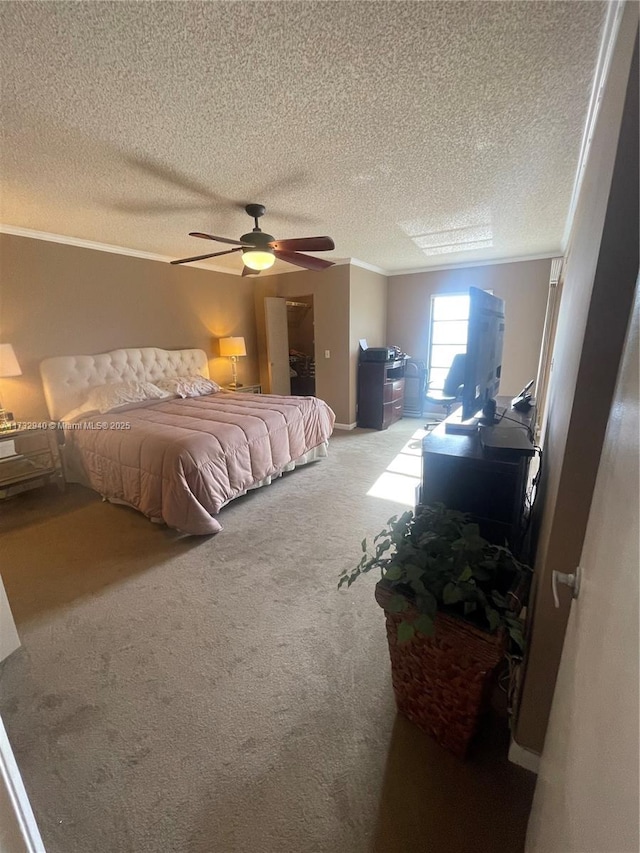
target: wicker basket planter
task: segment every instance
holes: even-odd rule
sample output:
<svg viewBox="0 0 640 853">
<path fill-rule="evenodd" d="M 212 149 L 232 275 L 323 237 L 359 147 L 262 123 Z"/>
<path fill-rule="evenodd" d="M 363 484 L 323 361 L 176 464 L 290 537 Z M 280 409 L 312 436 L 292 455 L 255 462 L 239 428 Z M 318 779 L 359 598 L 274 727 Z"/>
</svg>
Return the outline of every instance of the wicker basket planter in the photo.
<svg viewBox="0 0 640 853">
<path fill-rule="evenodd" d="M 389 612 L 386 607 L 393 593 L 380 581 L 376 586 L 376 600 L 385 611 L 387 635 L 392 669 L 392 679 L 397 707 L 400 712 L 449 751 L 459 757 L 464 757 L 470 742 L 477 729 L 480 716 L 486 704 L 492 673 L 505 654 L 506 637 L 503 631 L 491 634 L 483 631 L 464 621 L 439 612 L 436 617 L 436 632 L 431 638 L 418 633 L 407 643 L 397 643 L 397 626 L 408 615 Z"/>
</svg>

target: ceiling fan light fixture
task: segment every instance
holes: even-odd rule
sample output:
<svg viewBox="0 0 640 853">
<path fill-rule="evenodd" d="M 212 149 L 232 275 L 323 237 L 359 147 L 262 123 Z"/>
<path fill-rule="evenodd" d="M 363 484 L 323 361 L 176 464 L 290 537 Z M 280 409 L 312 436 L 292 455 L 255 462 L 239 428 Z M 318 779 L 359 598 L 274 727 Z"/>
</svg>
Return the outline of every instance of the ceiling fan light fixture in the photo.
<svg viewBox="0 0 640 853">
<path fill-rule="evenodd" d="M 335 247 L 334 241 L 328 236 L 305 237 L 281 240 L 276 240 L 272 235 L 262 231 L 259 226 L 259 220 L 264 214 L 266 210 L 263 204 L 246 204 L 245 212 L 254 219 L 255 226 L 252 231 L 242 235 L 239 240 L 221 237 L 199 231 L 189 232 L 191 236 L 233 245 L 234 248 L 219 252 L 174 260 L 169 263 L 176 264 L 189 263 L 241 251 L 244 264 L 242 276 L 255 275 L 272 267 L 276 259 L 310 270 L 319 271 L 332 266 L 335 262 L 304 254 L 304 252 L 314 252 L 333 251 Z"/>
<path fill-rule="evenodd" d="M 275 262 L 275 254 L 271 251 L 260 249 L 248 249 L 243 252 L 242 258 L 245 265 L 251 269 L 259 271 L 271 268 Z"/>
</svg>

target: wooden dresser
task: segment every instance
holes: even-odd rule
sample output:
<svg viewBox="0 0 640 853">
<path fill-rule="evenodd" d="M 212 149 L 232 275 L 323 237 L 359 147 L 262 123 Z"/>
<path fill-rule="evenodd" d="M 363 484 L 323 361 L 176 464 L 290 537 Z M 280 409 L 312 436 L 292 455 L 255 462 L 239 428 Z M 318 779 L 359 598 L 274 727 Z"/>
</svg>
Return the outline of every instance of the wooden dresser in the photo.
<svg viewBox="0 0 640 853">
<path fill-rule="evenodd" d="M 357 423 L 358 427 L 384 430 L 402 417 L 404 402 L 404 381 L 405 359 L 398 359 L 383 362 L 367 361 L 359 361 L 358 376 Z"/>
</svg>

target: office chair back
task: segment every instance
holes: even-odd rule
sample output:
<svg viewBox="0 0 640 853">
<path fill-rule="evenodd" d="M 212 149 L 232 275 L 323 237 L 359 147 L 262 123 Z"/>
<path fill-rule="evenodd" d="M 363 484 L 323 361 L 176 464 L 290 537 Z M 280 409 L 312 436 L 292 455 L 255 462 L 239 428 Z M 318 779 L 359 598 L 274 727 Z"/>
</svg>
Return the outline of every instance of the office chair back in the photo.
<svg viewBox="0 0 640 853">
<path fill-rule="evenodd" d="M 443 392 L 444 396 L 457 398 L 460 390 L 464 383 L 464 375 L 466 356 L 464 353 L 455 355 L 444 383 Z"/>
<path fill-rule="evenodd" d="M 460 400 L 460 390 L 464 383 L 464 374 L 466 354 L 457 354 L 453 359 L 444 383 L 443 391 L 431 391 L 427 390 L 426 397 L 426 402 L 431 404 L 443 406 L 448 417 L 454 404 Z"/>
</svg>

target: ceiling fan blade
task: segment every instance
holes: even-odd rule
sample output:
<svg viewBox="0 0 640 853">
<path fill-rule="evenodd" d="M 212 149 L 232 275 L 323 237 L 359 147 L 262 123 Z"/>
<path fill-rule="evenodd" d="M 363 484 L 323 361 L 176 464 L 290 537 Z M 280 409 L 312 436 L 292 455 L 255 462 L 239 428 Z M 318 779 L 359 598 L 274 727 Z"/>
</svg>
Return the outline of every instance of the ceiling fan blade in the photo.
<svg viewBox="0 0 640 853">
<path fill-rule="evenodd" d="M 241 247 L 236 248 L 219 252 L 202 255 L 183 259 L 175 260 L 169 262 L 174 265 L 188 263 L 211 258 L 228 254 L 240 251 Z"/>
<path fill-rule="evenodd" d="M 334 265 L 334 262 L 296 252 L 273 250 L 276 257 L 289 263 L 311 270 L 322 270 Z"/>
<path fill-rule="evenodd" d="M 143 171 L 158 179 L 175 185 L 184 190 L 225 206 L 233 206 L 233 201 L 216 193 L 206 186 L 188 176 L 149 157 L 141 157 L 131 154 L 125 154 L 124 158 L 132 168 Z"/>
<path fill-rule="evenodd" d="M 281 251 L 309 251 L 313 252 L 326 251 L 330 251 L 335 249 L 334 241 L 329 236 L 322 236 L 320 237 L 298 238 L 271 241 L 270 246 L 276 250 Z"/>
<path fill-rule="evenodd" d="M 243 247 L 251 246 L 252 244 L 233 239 L 225 238 L 208 234 L 201 232 L 189 232 L 189 236 L 198 237 L 198 238 L 207 239 L 227 244 Z"/>
<path fill-rule="evenodd" d="M 242 277 L 249 276 L 256 276 L 260 274 L 260 270 L 254 270 L 246 266 L 243 266 Z"/>
<path fill-rule="evenodd" d="M 303 185 L 308 184 L 306 172 L 298 171 L 296 173 L 283 175 L 282 177 L 277 177 L 267 183 L 253 189 L 251 193 L 251 198 L 270 198 L 289 193 L 294 190 L 300 189 Z"/>
<path fill-rule="evenodd" d="M 211 204 L 202 203 L 198 204 L 190 203 L 141 202 L 118 202 L 108 205 L 117 212 L 153 215 L 157 214 L 162 215 L 169 213 L 176 213 L 181 211 L 198 212 L 206 211 L 211 212 Z"/>
</svg>

